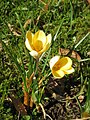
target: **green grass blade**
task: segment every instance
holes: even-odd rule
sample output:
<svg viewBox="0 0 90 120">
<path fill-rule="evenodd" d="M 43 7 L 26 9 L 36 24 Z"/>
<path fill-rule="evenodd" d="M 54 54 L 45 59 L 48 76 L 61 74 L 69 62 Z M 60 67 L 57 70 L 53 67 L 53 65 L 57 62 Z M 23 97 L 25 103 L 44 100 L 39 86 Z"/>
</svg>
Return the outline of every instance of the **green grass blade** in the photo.
<svg viewBox="0 0 90 120">
<path fill-rule="evenodd" d="M 17 44 L 17 48 L 19 52 L 19 54 L 21 61 L 22 66 L 21 67 L 24 74 L 24 78 L 26 78 L 26 73 L 23 62 L 23 58 L 21 57 L 23 57 L 21 53 L 23 52 L 21 51 L 19 46 Z"/>
<path fill-rule="evenodd" d="M 70 29 L 72 29 L 72 25 L 73 15 L 73 8 L 71 0 L 70 1 L 70 8 L 71 6 L 70 11 L 71 11 L 70 16 Z"/>
<path fill-rule="evenodd" d="M 17 18 L 20 25 L 21 29 L 22 32 L 24 37 L 25 37 L 25 34 L 24 29 L 22 25 L 18 14 L 15 12 Z"/>
<path fill-rule="evenodd" d="M 90 115 L 90 80 L 88 80 L 88 88 L 87 95 L 87 99 L 85 105 L 85 112 L 89 113 Z"/>
<path fill-rule="evenodd" d="M 77 62 L 81 62 L 90 61 L 90 58 L 85 58 L 87 59 L 82 59 Z"/>
<path fill-rule="evenodd" d="M 76 44 L 74 48 L 76 49 L 86 38 L 90 33 L 89 31 L 80 41 Z"/>
<path fill-rule="evenodd" d="M 64 21 L 64 19 L 63 17 L 62 21 L 61 21 L 56 33 L 53 39 L 53 41 L 55 41 L 59 32 L 62 25 Z"/>
<path fill-rule="evenodd" d="M 45 62 L 43 66 L 41 74 L 42 73 L 45 71 L 45 68 L 47 64 L 49 56 L 50 56 L 51 48 L 50 48 L 48 52 L 48 54 Z"/>
<path fill-rule="evenodd" d="M 22 79 L 24 83 L 24 87 L 27 92 L 26 80 L 26 77 L 24 76 L 23 71 L 20 66 L 18 62 L 16 56 L 15 58 L 14 52 L 12 55 L 12 53 L 3 41 L 2 40 L 2 44 L 6 51 L 9 55 L 10 57 L 16 65 L 22 77 Z"/>
</svg>

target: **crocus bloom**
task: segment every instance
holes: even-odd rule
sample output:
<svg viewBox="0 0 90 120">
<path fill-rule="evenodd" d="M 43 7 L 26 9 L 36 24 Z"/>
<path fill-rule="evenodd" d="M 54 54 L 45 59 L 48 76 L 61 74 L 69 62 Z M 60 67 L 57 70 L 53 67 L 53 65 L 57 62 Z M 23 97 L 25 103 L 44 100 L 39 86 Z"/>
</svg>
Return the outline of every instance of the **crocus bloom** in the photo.
<svg viewBox="0 0 90 120">
<path fill-rule="evenodd" d="M 41 30 L 37 31 L 34 35 L 31 31 L 27 31 L 26 35 L 26 39 L 25 44 L 27 48 L 30 52 L 31 56 L 32 56 L 36 59 L 38 59 L 42 54 L 43 53 L 47 50 L 48 50 L 51 44 L 51 34 L 49 34 L 46 36 L 44 32 Z"/>
<path fill-rule="evenodd" d="M 60 56 L 54 56 L 50 61 L 50 68 L 52 73 L 55 78 L 60 78 L 64 77 L 65 74 L 70 74 L 74 72 L 74 68 L 72 66 L 72 60 L 68 57 L 64 57 L 60 59 Z"/>
</svg>

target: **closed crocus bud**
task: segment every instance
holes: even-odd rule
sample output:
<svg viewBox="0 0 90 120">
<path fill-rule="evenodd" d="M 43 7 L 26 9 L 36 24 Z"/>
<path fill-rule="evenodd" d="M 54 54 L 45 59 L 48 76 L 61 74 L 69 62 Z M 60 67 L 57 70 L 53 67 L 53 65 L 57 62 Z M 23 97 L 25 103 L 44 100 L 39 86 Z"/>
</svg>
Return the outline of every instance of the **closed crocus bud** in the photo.
<svg viewBox="0 0 90 120">
<path fill-rule="evenodd" d="M 43 53 L 48 50 L 51 44 L 51 38 L 52 40 L 51 34 L 49 34 L 46 36 L 44 32 L 41 30 L 37 31 L 34 35 L 32 32 L 28 31 L 27 31 L 26 35 L 26 39 L 25 44 L 27 48 L 30 52 L 31 56 L 32 56 L 36 59 L 38 59 L 42 54 Z"/>
<path fill-rule="evenodd" d="M 72 66 L 72 60 L 68 57 L 64 57 L 60 59 L 60 56 L 54 56 L 50 61 L 50 68 L 52 73 L 54 77 L 54 78 L 58 78 L 56 79 L 64 77 L 65 74 L 70 74 L 74 72 L 74 68 Z"/>
</svg>

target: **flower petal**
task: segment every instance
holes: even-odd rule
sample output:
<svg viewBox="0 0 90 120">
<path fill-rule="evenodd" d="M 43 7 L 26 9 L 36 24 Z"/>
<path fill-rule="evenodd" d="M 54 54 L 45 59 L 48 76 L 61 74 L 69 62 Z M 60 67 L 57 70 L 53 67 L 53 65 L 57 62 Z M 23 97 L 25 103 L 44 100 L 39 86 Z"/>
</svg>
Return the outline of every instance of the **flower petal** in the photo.
<svg viewBox="0 0 90 120">
<path fill-rule="evenodd" d="M 51 44 L 52 37 L 51 34 L 48 34 L 46 37 L 46 42 L 50 44 Z"/>
<path fill-rule="evenodd" d="M 54 56 L 50 61 L 50 67 L 51 71 L 52 69 L 56 63 L 57 63 L 60 58 L 60 56 Z"/>
<path fill-rule="evenodd" d="M 62 70 L 58 70 L 56 71 L 52 70 L 52 73 L 55 78 L 60 78 L 64 77 L 65 74 L 64 73 Z"/>
<path fill-rule="evenodd" d="M 69 69 L 64 71 L 65 74 L 70 74 L 74 72 L 75 71 L 73 67 L 72 67 Z"/>
<path fill-rule="evenodd" d="M 33 45 L 36 44 L 37 40 L 41 41 L 43 43 L 43 47 L 46 42 L 46 37 L 45 33 L 41 30 L 40 30 L 36 32 L 33 38 Z"/>
<path fill-rule="evenodd" d="M 25 44 L 28 50 L 31 51 L 33 50 L 29 43 L 28 39 L 26 39 Z"/>
<path fill-rule="evenodd" d="M 26 39 L 25 44 L 28 50 L 32 51 L 34 49 L 32 44 L 33 36 L 34 36 L 33 33 L 32 33 L 29 31 L 27 31 L 26 35 Z"/>
<path fill-rule="evenodd" d="M 59 62 L 60 66 L 61 71 L 62 70 L 66 70 L 70 69 L 72 64 L 72 60 L 68 57 L 64 57 L 62 58 L 61 58 Z"/>
<path fill-rule="evenodd" d="M 32 42 L 32 38 L 33 40 L 34 35 L 31 31 L 27 31 L 26 35 L 26 39 L 28 39 L 31 44 Z"/>
<path fill-rule="evenodd" d="M 44 45 L 42 50 L 38 52 L 40 53 L 38 54 L 41 54 L 46 51 L 48 50 L 51 45 L 51 40 L 52 38 L 50 33 L 47 37 L 46 35 L 46 44 Z"/>
<path fill-rule="evenodd" d="M 33 44 L 35 45 L 33 45 L 35 50 L 38 52 L 42 50 L 43 49 L 43 45 L 42 41 L 38 40 Z"/>
<path fill-rule="evenodd" d="M 37 52 L 33 50 L 33 51 L 30 52 L 30 55 L 34 57 L 36 59 L 40 58 L 39 57 L 39 56 L 38 52 Z"/>
</svg>

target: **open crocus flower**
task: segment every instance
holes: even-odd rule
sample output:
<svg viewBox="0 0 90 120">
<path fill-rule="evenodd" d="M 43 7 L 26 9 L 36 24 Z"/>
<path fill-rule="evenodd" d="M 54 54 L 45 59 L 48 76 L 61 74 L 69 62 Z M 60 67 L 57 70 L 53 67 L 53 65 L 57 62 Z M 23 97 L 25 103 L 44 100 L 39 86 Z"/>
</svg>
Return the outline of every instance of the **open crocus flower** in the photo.
<svg viewBox="0 0 90 120">
<path fill-rule="evenodd" d="M 60 56 L 54 56 L 50 61 L 50 68 L 52 73 L 55 78 L 60 78 L 64 77 L 65 74 L 70 74 L 74 72 L 74 68 L 72 66 L 72 60 L 68 57 L 64 57 L 60 59 Z"/>
<path fill-rule="evenodd" d="M 46 36 L 44 32 L 41 30 L 37 31 L 34 35 L 32 32 L 28 31 L 27 31 L 26 35 L 26 39 L 25 44 L 27 48 L 30 52 L 31 56 L 32 56 L 36 59 L 38 59 L 42 54 L 43 53 L 47 50 L 48 50 L 51 44 L 51 34 L 49 34 Z"/>
</svg>

